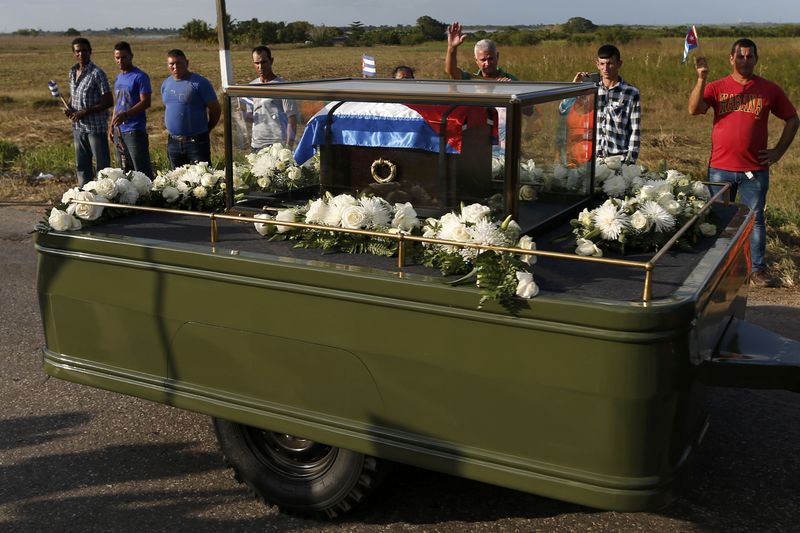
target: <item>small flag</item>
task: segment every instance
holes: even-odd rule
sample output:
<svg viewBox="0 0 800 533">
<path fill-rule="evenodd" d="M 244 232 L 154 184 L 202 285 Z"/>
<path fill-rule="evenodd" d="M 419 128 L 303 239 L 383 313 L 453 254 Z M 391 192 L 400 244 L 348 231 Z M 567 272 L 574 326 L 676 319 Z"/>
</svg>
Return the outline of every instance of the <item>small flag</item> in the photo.
<svg viewBox="0 0 800 533">
<path fill-rule="evenodd" d="M 687 59 L 690 50 L 698 47 L 698 41 L 697 32 L 694 25 L 689 28 L 685 38 L 683 57 L 681 63 L 685 63 Z"/>
<path fill-rule="evenodd" d="M 363 77 L 376 77 L 376 68 L 375 61 L 374 57 L 364 54 L 362 57 L 362 73 Z"/>
<path fill-rule="evenodd" d="M 54 80 L 50 80 L 49 82 L 48 80 L 48 86 L 52 96 L 55 98 L 60 98 L 61 95 L 60 92 L 58 85 Z"/>
</svg>

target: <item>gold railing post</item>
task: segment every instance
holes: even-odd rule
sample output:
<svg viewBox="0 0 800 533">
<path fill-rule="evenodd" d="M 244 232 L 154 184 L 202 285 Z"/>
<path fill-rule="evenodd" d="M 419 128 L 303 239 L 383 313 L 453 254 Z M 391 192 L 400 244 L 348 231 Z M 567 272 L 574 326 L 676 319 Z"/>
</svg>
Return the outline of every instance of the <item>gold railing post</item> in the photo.
<svg viewBox="0 0 800 533">
<path fill-rule="evenodd" d="M 405 242 L 404 235 L 401 231 L 398 234 L 398 269 L 403 269 L 405 261 Z"/>
<path fill-rule="evenodd" d="M 210 243 L 214 243 L 218 242 L 218 230 L 216 216 L 212 213 L 210 217 L 211 228 Z"/>
</svg>

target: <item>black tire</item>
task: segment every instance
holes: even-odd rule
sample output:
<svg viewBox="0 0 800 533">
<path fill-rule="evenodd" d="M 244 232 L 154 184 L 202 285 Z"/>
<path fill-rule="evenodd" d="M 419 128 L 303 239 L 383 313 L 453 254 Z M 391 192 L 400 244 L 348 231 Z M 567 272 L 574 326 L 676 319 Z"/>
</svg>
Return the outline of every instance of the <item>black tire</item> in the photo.
<svg viewBox="0 0 800 533">
<path fill-rule="evenodd" d="M 237 481 L 245 484 L 268 505 L 276 505 L 282 512 L 319 519 L 333 519 L 355 508 L 380 484 L 386 471 L 387 464 L 373 457 L 289 435 L 264 430 L 215 418 L 214 425 L 217 438 L 227 463 L 235 471 Z"/>
</svg>

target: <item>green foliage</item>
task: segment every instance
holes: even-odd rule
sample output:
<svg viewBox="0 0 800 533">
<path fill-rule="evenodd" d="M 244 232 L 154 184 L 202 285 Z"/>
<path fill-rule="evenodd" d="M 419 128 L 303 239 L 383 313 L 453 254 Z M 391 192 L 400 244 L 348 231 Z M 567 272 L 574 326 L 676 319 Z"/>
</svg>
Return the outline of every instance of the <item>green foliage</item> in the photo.
<svg viewBox="0 0 800 533">
<path fill-rule="evenodd" d="M 420 34 L 423 36 L 424 40 L 431 40 L 435 41 L 444 39 L 447 26 L 448 25 L 426 15 L 418 18 L 416 22 L 416 26 Z"/>
<path fill-rule="evenodd" d="M 37 36 L 41 34 L 42 30 L 38 29 L 28 28 L 20 29 L 13 32 L 13 35 L 24 36 Z"/>
<path fill-rule="evenodd" d="M 565 22 L 562 26 L 563 31 L 571 34 L 574 33 L 586 33 L 595 31 L 598 27 L 591 20 L 581 17 L 572 17 Z"/>
<path fill-rule="evenodd" d="M 10 168 L 16 158 L 20 155 L 21 151 L 16 145 L 11 142 L 1 139 L 0 140 L 0 170 L 6 170 Z"/>
<path fill-rule="evenodd" d="M 347 33 L 348 37 L 348 44 L 352 45 L 356 45 L 361 44 L 364 40 L 364 36 L 366 31 L 363 24 L 359 21 L 354 21 L 350 23 Z"/>
<path fill-rule="evenodd" d="M 76 37 L 81 35 L 80 31 L 74 28 L 70 27 L 69 29 L 65 31 L 64 35 L 67 36 L 71 36 Z"/>
<path fill-rule="evenodd" d="M 43 144 L 31 148 L 25 149 L 17 156 L 13 166 L 14 170 L 22 172 L 29 175 L 36 175 L 40 173 L 48 173 L 56 175 L 64 175 L 74 173 L 74 147 L 70 144 Z"/>
<path fill-rule="evenodd" d="M 179 31 L 180 37 L 191 41 L 210 42 L 216 38 L 216 31 L 208 25 L 208 23 L 200 19 L 192 19 L 183 26 Z"/>
</svg>

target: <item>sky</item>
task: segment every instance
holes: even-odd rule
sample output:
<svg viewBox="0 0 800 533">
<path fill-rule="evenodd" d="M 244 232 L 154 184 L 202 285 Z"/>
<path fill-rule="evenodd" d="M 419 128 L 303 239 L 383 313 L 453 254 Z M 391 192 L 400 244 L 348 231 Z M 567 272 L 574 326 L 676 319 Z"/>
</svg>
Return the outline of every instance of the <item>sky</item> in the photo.
<svg viewBox="0 0 800 533">
<path fill-rule="evenodd" d="M 743 22 L 800 22 L 800 3 L 796 0 L 727 0 L 723 2 L 688 0 L 626 0 L 599 1 L 595 0 L 503 0 L 494 2 L 473 0 L 227 0 L 227 7 L 234 19 L 243 20 L 256 19 L 287 22 L 305 20 L 316 25 L 345 26 L 356 20 L 368 25 L 414 24 L 418 17 L 427 15 L 442 22 L 458 21 L 466 25 L 485 25 L 548 24 L 560 23 L 577 16 L 587 18 L 597 24 L 681 25 L 686 24 L 735 24 Z M 63 31 L 69 28 L 101 30 L 112 27 L 180 27 L 193 18 L 203 19 L 215 26 L 215 0 L 136 0 L 127 4 L 106 0 L 0 0 L 0 33 L 12 32 L 18 29 L 29 28 L 51 31 Z"/>
</svg>

